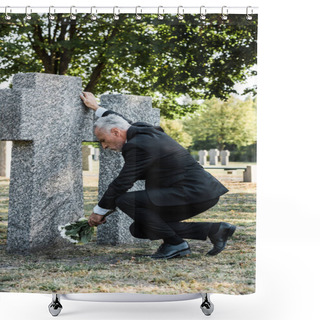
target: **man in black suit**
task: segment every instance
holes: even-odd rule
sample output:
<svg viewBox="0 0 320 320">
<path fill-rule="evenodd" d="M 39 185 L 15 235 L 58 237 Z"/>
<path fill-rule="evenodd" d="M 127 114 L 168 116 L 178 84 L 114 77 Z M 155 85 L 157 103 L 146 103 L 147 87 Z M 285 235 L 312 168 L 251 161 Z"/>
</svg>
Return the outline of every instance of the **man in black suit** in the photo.
<svg viewBox="0 0 320 320">
<path fill-rule="evenodd" d="M 134 237 L 153 240 L 163 239 L 163 243 L 151 257 L 155 259 L 167 259 L 180 256 L 184 256 L 191 253 L 189 245 L 183 238 L 205 240 L 209 238 L 213 244 L 213 248 L 207 254 L 216 255 L 225 248 L 228 238 L 232 236 L 236 227 L 228 223 L 194 222 L 182 222 L 214 206 L 218 201 L 220 196 L 229 191 L 220 182 L 200 166 L 183 147 L 166 134 L 160 128 L 141 122 L 132 123 L 121 115 L 98 106 L 93 94 L 84 91 L 80 96 L 86 106 L 94 110 L 99 118 L 94 125 L 94 132 L 104 149 L 108 148 L 122 153 L 125 163 L 117 178 L 111 183 L 88 220 L 91 226 L 96 226 L 106 221 L 100 217 L 109 209 L 119 208 L 134 220 L 130 228 L 130 232 Z M 145 180 L 146 189 L 142 191 L 127 192 L 137 180 Z"/>
</svg>

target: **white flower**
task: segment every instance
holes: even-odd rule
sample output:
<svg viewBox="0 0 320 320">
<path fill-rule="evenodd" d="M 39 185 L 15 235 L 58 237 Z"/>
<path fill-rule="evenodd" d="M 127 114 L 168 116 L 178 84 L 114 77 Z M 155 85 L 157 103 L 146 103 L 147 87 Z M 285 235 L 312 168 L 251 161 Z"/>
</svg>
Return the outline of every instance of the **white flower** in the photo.
<svg viewBox="0 0 320 320">
<path fill-rule="evenodd" d="M 94 231 L 93 232 L 93 227 L 89 227 L 88 220 L 84 217 L 83 217 L 72 223 L 69 223 L 63 226 L 58 226 L 58 229 L 62 238 L 66 239 L 72 243 L 86 243 L 91 240 L 92 235 Z"/>
<path fill-rule="evenodd" d="M 73 239 L 69 236 L 66 235 L 66 231 L 65 227 L 69 225 L 70 225 L 72 224 L 68 224 L 64 226 L 58 226 L 58 229 L 60 232 L 61 237 L 68 240 L 69 241 L 73 243 L 78 243 L 78 241 Z"/>
</svg>

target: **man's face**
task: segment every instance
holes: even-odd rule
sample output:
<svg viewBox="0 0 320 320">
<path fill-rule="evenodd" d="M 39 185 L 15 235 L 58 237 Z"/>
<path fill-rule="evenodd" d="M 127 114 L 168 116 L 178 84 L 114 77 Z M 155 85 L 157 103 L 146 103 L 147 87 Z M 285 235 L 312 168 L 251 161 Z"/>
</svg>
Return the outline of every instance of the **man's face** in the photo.
<svg viewBox="0 0 320 320">
<path fill-rule="evenodd" d="M 117 128 L 112 128 L 109 134 L 105 130 L 96 128 L 94 133 L 101 144 L 102 148 L 120 152 L 126 140 L 126 135 L 124 131 Z"/>
</svg>

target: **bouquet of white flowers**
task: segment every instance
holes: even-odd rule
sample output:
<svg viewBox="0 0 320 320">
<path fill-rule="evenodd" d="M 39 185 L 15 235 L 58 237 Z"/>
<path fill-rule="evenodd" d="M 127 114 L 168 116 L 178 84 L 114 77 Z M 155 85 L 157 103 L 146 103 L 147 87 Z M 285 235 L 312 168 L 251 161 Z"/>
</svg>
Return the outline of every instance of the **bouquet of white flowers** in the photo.
<svg viewBox="0 0 320 320">
<path fill-rule="evenodd" d="M 62 237 L 73 243 L 78 244 L 83 244 L 88 243 L 91 239 L 94 232 L 94 227 L 90 227 L 86 218 L 81 218 L 73 223 L 69 223 L 63 226 L 59 226 L 58 229 L 60 232 L 61 237 Z M 114 212 L 116 210 L 111 210 L 106 213 L 106 214 L 102 216 L 102 220 L 107 216 Z"/>
</svg>

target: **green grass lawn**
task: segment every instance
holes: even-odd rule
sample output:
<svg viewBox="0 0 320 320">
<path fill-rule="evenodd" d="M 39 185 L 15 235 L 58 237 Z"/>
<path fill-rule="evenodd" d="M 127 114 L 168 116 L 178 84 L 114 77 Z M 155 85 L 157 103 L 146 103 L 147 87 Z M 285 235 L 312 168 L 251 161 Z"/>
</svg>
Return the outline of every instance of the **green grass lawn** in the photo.
<svg viewBox="0 0 320 320">
<path fill-rule="evenodd" d="M 192 254 L 187 257 L 161 261 L 153 260 L 142 255 L 154 253 L 161 241 L 149 241 L 136 245 L 101 246 L 96 244 L 95 240 L 86 245 L 72 245 L 42 254 L 22 255 L 7 254 L 5 249 L 7 231 L 9 180 L 0 177 L 0 291 L 5 292 L 68 293 L 113 292 L 169 294 L 177 294 L 197 292 L 206 292 L 232 294 L 246 294 L 255 292 L 255 277 L 256 255 L 255 251 L 256 239 L 255 227 L 256 215 L 256 188 L 255 184 L 240 182 L 237 175 L 228 175 L 225 171 L 215 174 L 227 187 L 230 191 L 225 195 L 221 197 L 219 203 L 213 208 L 197 216 L 189 221 L 224 221 L 237 225 L 237 230 L 224 251 L 215 257 L 204 255 L 213 247 L 209 241 L 202 241 L 190 240 Z M 97 176 L 93 173 L 98 170 L 95 163 L 94 172 L 84 172 L 84 186 L 85 215 L 89 216 L 97 200 Z"/>
</svg>

